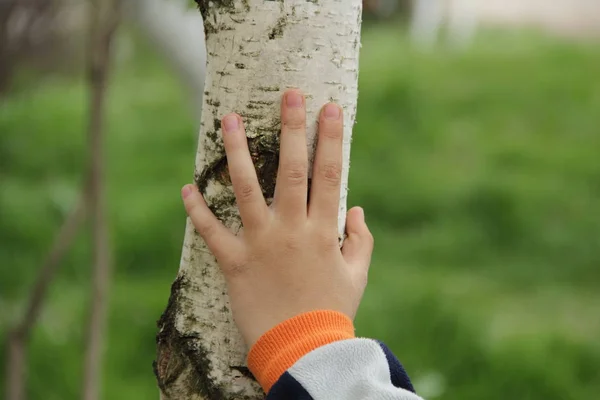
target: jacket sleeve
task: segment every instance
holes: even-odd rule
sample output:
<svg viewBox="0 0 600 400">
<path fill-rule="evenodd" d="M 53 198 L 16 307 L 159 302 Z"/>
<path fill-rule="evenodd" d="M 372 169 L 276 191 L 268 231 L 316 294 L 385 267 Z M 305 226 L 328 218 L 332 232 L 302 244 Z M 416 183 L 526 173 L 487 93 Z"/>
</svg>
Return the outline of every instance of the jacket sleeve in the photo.
<svg viewBox="0 0 600 400">
<path fill-rule="evenodd" d="M 330 311 L 314 311 L 293 318 L 282 323 L 263 336 L 252 348 L 249 355 L 249 367 L 267 394 L 266 400 L 421 400 L 416 394 L 410 380 L 401 364 L 385 345 L 372 339 L 355 338 L 352 321 L 342 314 Z"/>
</svg>

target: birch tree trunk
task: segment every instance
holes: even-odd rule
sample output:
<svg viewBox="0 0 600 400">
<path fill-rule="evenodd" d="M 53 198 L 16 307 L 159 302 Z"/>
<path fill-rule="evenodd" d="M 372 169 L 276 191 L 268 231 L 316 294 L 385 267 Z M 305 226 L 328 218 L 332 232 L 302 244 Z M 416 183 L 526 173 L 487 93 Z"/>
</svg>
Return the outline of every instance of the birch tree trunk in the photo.
<svg viewBox="0 0 600 400">
<path fill-rule="evenodd" d="M 307 96 L 308 147 L 312 158 L 319 110 L 327 101 L 335 101 L 343 107 L 345 120 L 344 141 L 344 162 L 338 224 L 341 238 L 344 233 L 351 133 L 356 113 L 358 65 L 362 0 L 197 0 L 204 19 L 207 53 L 206 81 L 203 100 L 202 118 L 196 162 L 195 181 L 215 214 L 234 232 L 242 228 L 230 183 L 220 132 L 220 118 L 228 112 L 237 111 L 245 120 L 249 145 L 265 198 L 270 201 L 273 196 L 278 161 L 279 109 L 281 93 L 288 88 L 301 88 Z M 188 219 L 179 273 L 172 287 L 168 306 L 158 323 L 156 373 L 162 399 L 224 400 L 235 399 L 258 399 L 264 396 L 246 366 L 246 349 L 232 319 L 224 280 L 214 259 Z"/>
</svg>

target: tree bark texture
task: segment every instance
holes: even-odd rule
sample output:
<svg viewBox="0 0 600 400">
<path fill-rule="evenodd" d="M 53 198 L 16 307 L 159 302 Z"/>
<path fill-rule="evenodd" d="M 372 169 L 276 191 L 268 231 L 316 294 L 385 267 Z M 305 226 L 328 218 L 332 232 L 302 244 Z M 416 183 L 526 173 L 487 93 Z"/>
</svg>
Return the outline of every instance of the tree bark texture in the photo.
<svg viewBox="0 0 600 400">
<path fill-rule="evenodd" d="M 225 113 L 236 111 L 245 119 L 249 147 L 265 197 L 269 202 L 273 196 L 277 168 L 280 125 L 279 112 L 281 93 L 288 88 L 301 88 L 307 97 L 308 148 L 312 160 L 319 109 L 328 101 L 335 101 L 344 108 L 344 164 L 339 212 L 339 232 L 342 239 L 345 223 L 347 184 L 351 135 L 356 110 L 362 0 L 292 0 L 278 1 L 256 0 L 198 0 L 204 19 L 207 53 L 206 81 L 194 180 L 214 213 L 234 232 L 240 231 L 241 224 L 229 178 L 220 131 L 220 119 Z M 188 219 L 179 273 L 172 287 L 168 306 L 158 323 L 156 373 L 162 399 L 224 400 L 237 399 L 260 399 L 264 395 L 246 367 L 246 349 L 232 319 L 225 283 L 214 258 Z"/>
</svg>

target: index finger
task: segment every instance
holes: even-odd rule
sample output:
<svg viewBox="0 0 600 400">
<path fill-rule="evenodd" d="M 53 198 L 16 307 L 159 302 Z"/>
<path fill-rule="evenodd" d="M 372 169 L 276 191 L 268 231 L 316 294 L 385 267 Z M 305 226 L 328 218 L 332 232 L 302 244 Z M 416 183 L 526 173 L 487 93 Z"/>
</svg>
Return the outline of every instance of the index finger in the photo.
<svg viewBox="0 0 600 400">
<path fill-rule="evenodd" d="M 241 217 L 243 225 L 247 228 L 255 228 L 265 223 L 268 209 L 258 181 L 256 171 L 249 150 L 246 136 L 241 117 L 236 114 L 229 114 L 223 118 L 222 125 L 224 146 L 226 152 L 229 171 Z"/>
</svg>

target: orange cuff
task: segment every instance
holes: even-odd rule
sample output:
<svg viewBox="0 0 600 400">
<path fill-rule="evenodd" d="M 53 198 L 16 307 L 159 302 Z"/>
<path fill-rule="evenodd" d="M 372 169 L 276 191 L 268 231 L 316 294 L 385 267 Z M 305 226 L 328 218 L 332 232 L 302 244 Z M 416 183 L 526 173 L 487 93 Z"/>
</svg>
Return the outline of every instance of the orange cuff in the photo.
<svg viewBox="0 0 600 400">
<path fill-rule="evenodd" d="M 248 364 L 249 368 L 267 394 L 279 377 L 303 356 L 320 347 L 336 341 L 354 338 L 354 328 L 352 320 L 341 312 L 320 310 L 301 314 L 285 321 L 276 326 L 259 338 L 250 350 L 248 357 Z"/>
</svg>

